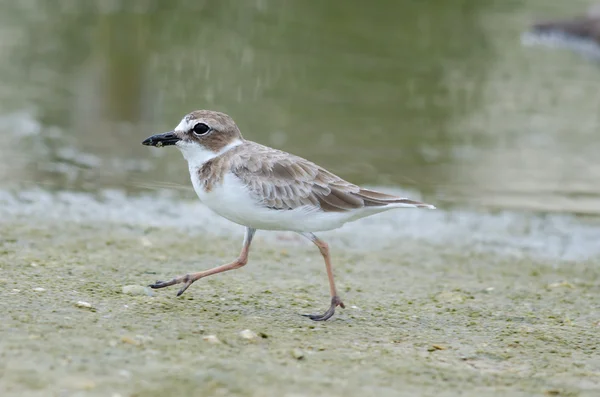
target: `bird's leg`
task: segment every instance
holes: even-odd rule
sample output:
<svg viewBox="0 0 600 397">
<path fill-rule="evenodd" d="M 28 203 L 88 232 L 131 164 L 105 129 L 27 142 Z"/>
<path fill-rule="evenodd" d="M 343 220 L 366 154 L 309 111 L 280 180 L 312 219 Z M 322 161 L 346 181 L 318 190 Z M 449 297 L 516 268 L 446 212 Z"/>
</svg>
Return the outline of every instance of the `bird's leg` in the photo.
<svg viewBox="0 0 600 397">
<path fill-rule="evenodd" d="M 331 304 L 328 310 L 322 314 L 318 314 L 304 315 L 315 321 L 325 321 L 334 315 L 336 306 L 344 308 L 346 307 L 339 297 L 337 293 L 330 257 L 328 244 L 325 241 L 321 240 L 312 233 L 299 233 L 302 235 L 312 241 L 319 249 L 324 259 L 329 282 L 331 298 Z"/>
<path fill-rule="evenodd" d="M 162 288 L 177 284 L 184 284 L 182 288 L 178 291 L 177 296 L 180 296 L 191 284 L 200 279 L 208 276 L 242 267 L 247 264 L 249 250 L 252 239 L 257 229 L 249 228 L 247 226 L 242 249 L 238 258 L 232 262 L 203 271 L 176 277 L 169 281 L 158 281 L 148 286 L 154 289 Z"/>
</svg>

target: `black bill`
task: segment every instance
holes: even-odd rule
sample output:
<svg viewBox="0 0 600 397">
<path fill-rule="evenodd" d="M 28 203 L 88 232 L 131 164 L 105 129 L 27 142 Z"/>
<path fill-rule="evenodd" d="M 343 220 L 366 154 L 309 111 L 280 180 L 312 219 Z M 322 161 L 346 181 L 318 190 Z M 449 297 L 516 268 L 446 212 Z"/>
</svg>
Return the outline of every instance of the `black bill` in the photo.
<svg viewBox="0 0 600 397">
<path fill-rule="evenodd" d="M 181 139 L 172 132 L 161 133 L 163 134 L 157 134 L 149 137 L 142 142 L 143 145 L 159 147 L 164 146 L 174 145 Z"/>
</svg>

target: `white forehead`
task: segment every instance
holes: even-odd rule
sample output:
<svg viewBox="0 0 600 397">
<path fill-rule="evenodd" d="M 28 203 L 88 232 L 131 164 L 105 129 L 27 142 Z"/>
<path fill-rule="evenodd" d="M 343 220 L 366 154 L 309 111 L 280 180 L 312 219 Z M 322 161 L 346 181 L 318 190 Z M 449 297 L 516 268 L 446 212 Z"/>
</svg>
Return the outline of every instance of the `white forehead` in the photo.
<svg viewBox="0 0 600 397">
<path fill-rule="evenodd" d="M 175 128 L 175 131 L 187 131 L 192 130 L 193 126 L 199 121 L 192 118 L 188 115 L 186 115 Z"/>
<path fill-rule="evenodd" d="M 194 126 L 198 123 L 204 123 L 216 130 L 225 130 L 236 127 L 235 123 L 226 115 L 216 112 L 211 113 L 209 112 L 203 112 L 198 111 L 186 115 L 182 119 L 179 124 L 175 127 L 175 131 L 182 132 L 187 132 L 193 129 Z"/>
</svg>

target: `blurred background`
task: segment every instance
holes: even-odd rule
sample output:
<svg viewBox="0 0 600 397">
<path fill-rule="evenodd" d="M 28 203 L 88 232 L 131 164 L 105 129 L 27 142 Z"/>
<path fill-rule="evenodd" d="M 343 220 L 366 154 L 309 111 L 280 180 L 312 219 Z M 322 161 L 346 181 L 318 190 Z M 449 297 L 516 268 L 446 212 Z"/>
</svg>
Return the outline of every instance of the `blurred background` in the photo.
<svg viewBox="0 0 600 397">
<path fill-rule="evenodd" d="M 592 1 L 576 0 L 381 0 L 374 2 L 359 0 L 304 1 L 300 0 L 53 0 L 0 0 L 0 190 L 38 189 L 96 192 L 117 188 L 134 195 L 168 189 L 185 198 L 193 198 L 186 164 L 177 150 L 155 150 L 139 144 L 147 136 L 172 129 L 186 113 L 200 108 L 224 111 L 235 119 L 246 138 L 307 157 L 355 183 L 373 186 L 393 186 L 418 192 L 427 200 L 443 208 L 453 206 L 600 214 L 600 65 L 566 50 L 521 46 L 520 37 L 537 19 L 569 17 L 584 13 Z"/>
</svg>

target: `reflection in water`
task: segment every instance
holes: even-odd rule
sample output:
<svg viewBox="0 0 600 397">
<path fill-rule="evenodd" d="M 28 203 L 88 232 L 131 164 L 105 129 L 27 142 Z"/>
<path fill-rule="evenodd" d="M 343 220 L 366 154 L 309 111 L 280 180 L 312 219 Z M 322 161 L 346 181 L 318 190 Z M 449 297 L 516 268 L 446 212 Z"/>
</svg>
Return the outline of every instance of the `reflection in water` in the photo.
<svg viewBox="0 0 600 397">
<path fill-rule="evenodd" d="M 357 183 L 395 185 L 420 190 L 431 202 L 600 213 L 600 190 L 594 182 L 600 174 L 596 134 L 599 93 L 597 68 L 579 63 L 568 54 L 520 48 L 519 35 L 535 17 L 548 10 L 546 0 L 504 4 L 500 10 L 493 0 L 407 2 L 387 1 L 369 8 L 360 0 L 318 2 L 265 0 L 245 1 L 54 1 L 5 2 L 0 2 L 1 57 L 0 132 L 18 145 L 0 147 L 2 188 L 35 184 L 52 189 L 90 190 L 117 187 L 132 191 L 154 187 L 185 186 L 184 194 L 189 194 L 187 167 L 177 151 L 149 150 L 139 144 L 144 137 L 173 127 L 185 113 L 200 107 L 221 110 L 234 116 L 246 137 L 304 156 Z M 553 12 L 561 11 L 557 1 Z"/>
</svg>

